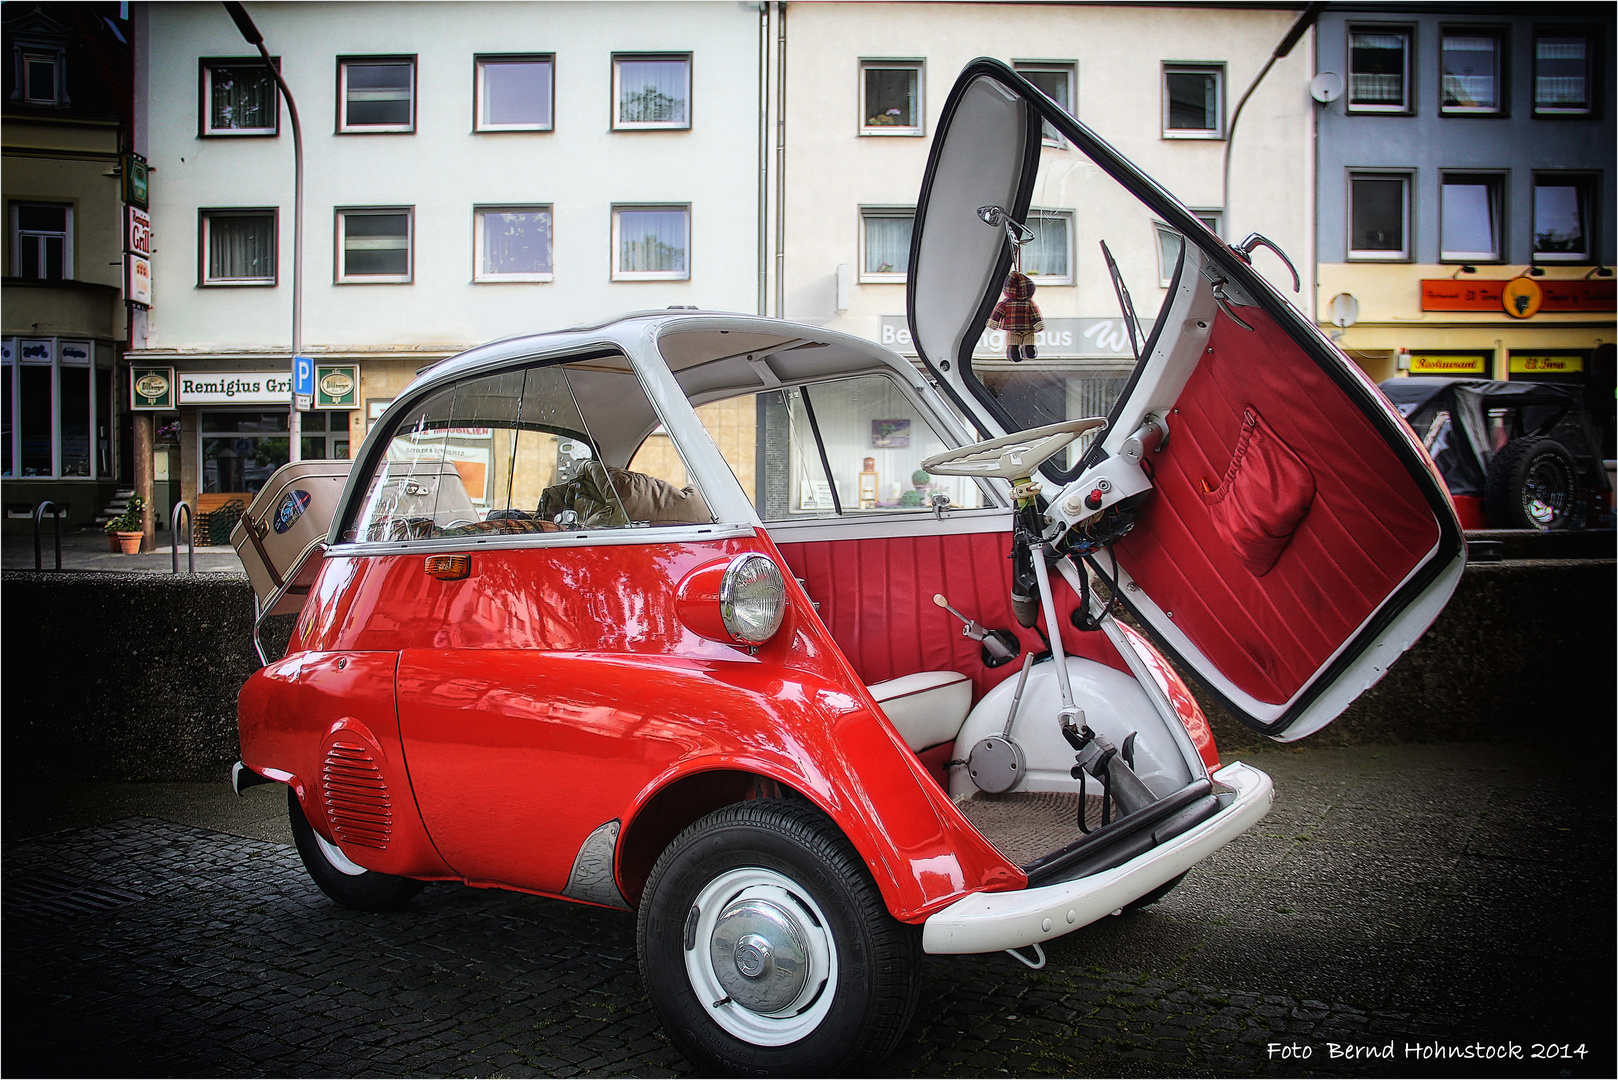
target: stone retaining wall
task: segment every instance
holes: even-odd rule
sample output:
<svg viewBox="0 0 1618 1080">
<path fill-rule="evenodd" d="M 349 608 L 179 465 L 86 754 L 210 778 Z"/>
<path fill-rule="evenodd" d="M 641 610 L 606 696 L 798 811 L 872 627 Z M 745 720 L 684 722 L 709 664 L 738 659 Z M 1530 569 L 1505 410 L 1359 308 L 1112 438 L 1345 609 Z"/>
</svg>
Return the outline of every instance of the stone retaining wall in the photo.
<svg viewBox="0 0 1618 1080">
<path fill-rule="evenodd" d="M 5 775 L 83 779 L 209 779 L 237 757 L 235 695 L 258 663 L 250 642 L 252 597 L 244 577 L 92 573 L 6 572 L 0 592 L 1 660 Z M 1558 741 L 1590 724 L 1610 746 L 1615 712 L 1615 563 L 1609 559 L 1480 563 L 1469 567 L 1453 600 L 1429 633 L 1335 723 L 1309 741 L 1329 745 L 1400 742 L 1488 741 L 1519 736 L 1540 740 L 1555 717 Z M 1210 711 L 1222 748 L 1254 745 L 1255 737 L 1211 707 Z"/>
</svg>

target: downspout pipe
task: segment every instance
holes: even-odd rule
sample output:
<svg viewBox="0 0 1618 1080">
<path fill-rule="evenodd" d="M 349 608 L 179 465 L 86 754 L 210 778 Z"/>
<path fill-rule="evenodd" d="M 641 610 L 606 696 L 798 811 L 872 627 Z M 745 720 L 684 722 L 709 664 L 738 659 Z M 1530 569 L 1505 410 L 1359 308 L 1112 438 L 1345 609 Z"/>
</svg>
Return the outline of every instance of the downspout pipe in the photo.
<svg viewBox="0 0 1618 1080">
<path fill-rule="evenodd" d="M 757 137 L 758 177 L 757 198 L 757 314 L 767 316 L 769 259 L 768 242 L 768 159 L 769 55 L 769 0 L 761 0 L 758 6 L 759 18 L 758 71 L 759 94 L 758 103 L 759 113 Z"/>
<path fill-rule="evenodd" d="M 272 60 L 263 37 L 241 3 L 225 0 L 224 6 L 247 43 L 256 47 L 287 105 L 292 129 L 295 171 L 292 284 L 292 359 L 289 368 L 295 367 L 297 357 L 303 354 L 302 323 L 302 260 L 304 228 L 304 158 L 300 119 L 295 100 L 283 76 Z M 294 400 L 289 403 L 289 462 L 301 461 L 301 418 Z"/>
<path fill-rule="evenodd" d="M 777 0 L 777 25 L 776 178 L 775 300 L 775 317 L 785 319 L 784 304 L 785 214 L 786 178 L 785 160 L 786 142 L 787 14 L 787 0 Z"/>
<path fill-rule="evenodd" d="M 1308 4 L 1274 50 L 1257 76 L 1241 97 L 1233 113 L 1226 136 L 1222 174 L 1221 206 L 1224 211 L 1227 235 L 1230 230 L 1230 217 L 1229 182 L 1232 145 L 1241 113 L 1248 101 L 1276 62 L 1288 56 L 1297 43 L 1318 18 L 1327 3 L 1317 0 Z"/>
</svg>

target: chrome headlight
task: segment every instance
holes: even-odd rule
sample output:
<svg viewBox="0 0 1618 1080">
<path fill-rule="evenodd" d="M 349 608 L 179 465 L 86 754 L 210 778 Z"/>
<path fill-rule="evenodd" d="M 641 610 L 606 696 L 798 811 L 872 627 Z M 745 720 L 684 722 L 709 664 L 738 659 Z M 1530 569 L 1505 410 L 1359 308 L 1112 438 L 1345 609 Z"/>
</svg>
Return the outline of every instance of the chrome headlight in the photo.
<svg viewBox="0 0 1618 1080">
<path fill-rule="evenodd" d="M 774 562 L 762 553 L 750 552 L 736 557 L 726 567 L 719 590 L 720 615 L 726 630 L 735 641 L 756 645 L 769 640 L 780 628 L 784 615 L 786 600 L 784 581 Z"/>
</svg>

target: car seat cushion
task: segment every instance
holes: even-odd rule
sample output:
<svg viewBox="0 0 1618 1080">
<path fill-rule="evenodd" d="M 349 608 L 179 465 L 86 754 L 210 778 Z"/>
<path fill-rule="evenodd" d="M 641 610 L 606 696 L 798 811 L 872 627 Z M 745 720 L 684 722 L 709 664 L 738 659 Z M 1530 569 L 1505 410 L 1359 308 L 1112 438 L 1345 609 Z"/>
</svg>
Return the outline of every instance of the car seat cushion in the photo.
<svg viewBox="0 0 1618 1080">
<path fill-rule="evenodd" d="M 966 676 L 955 672 L 940 671 L 915 673 L 869 685 L 868 689 L 912 751 L 919 751 L 953 741 L 963 725 L 971 706 L 973 682 Z"/>
</svg>

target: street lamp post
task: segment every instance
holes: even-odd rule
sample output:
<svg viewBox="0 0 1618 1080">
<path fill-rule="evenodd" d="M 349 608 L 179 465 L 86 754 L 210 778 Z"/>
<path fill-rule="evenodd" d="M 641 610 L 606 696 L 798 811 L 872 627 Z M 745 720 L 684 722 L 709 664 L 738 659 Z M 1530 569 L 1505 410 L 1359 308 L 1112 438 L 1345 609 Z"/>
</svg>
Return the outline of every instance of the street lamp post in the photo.
<svg viewBox="0 0 1618 1080">
<path fill-rule="evenodd" d="M 295 372 L 298 357 L 303 353 L 302 326 L 302 260 L 304 213 L 304 161 L 300 119 L 294 98 L 285 80 L 273 62 L 260 33 L 241 3 L 225 0 L 224 5 L 245 40 L 257 48 L 287 106 L 292 129 L 295 169 L 292 281 L 292 332 L 290 372 Z M 301 460 L 301 420 L 295 396 L 289 404 L 289 463 Z"/>
</svg>

